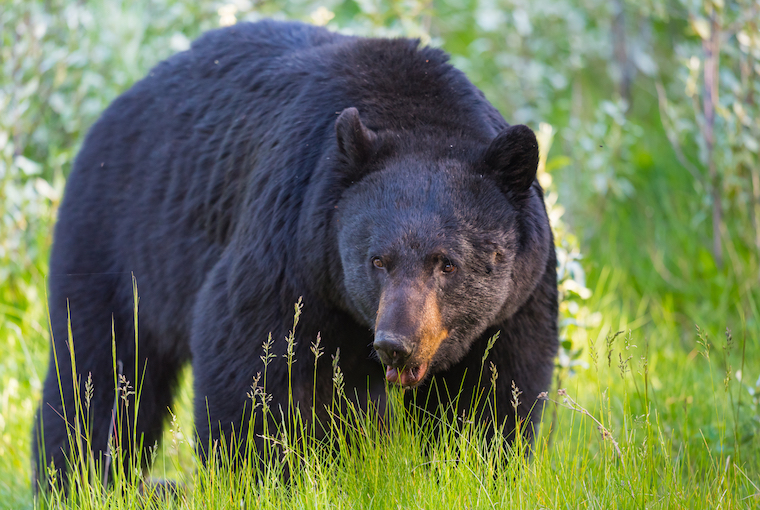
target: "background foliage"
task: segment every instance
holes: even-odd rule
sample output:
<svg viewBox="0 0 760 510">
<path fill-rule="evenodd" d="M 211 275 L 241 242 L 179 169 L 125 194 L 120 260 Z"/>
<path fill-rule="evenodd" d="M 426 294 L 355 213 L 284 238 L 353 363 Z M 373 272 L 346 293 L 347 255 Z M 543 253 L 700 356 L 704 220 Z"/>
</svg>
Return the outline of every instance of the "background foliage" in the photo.
<svg viewBox="0 0 760 510">
<path fill-rule="evenodd" d="M 411 36 L 443 48 L 512 123 L 526 123 L 536 130 L 542 147 L 541 178 L 556 233 L 561 275 L 563 343 L 557 386 L 572 386 L 579 402 L 596 413 L 608 412 L 612 427 L 628 436 L 642 416 L 657 416 L 673 454 L 687 457 L 678 467 L 685 493 L 698 494 L 700 483 L 732 462 L 747 476 L 730 487 L 740 505 L 757 502 L 760 419 L 759 309 L 760 255 L 760 0 L 517 0 L 385 1 L 371 0 L 194 2 L 179 0 L 94 0 L 89 2 L 0 0 L 0 362 L 0 504 L 13 508 L 31 504 L 28 486 L 30 421 L 38 397 L 48 349 L 44 281 L 53 222 L 70 166 L 87 130 L 103 109 L 158 61 L 184 48 L 205 29 L 261 17 L 295 18 L 362 35 Z M 619 362 L 621 377 L 603 376 L 593 369 L 605 363 L 609 369 Z M 546 430 L 555 431 L 563 422 L 555 414 Z M 706 350 L 711 338 L 719 338 L 720 349 Z M 605 344 L 618 331 L 632 331 Z"/>
</svg>

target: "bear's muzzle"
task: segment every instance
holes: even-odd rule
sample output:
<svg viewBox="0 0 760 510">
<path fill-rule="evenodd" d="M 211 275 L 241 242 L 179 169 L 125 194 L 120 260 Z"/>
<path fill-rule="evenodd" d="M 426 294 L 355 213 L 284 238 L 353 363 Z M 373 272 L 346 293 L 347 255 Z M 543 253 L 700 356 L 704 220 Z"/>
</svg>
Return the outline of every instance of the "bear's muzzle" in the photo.
<svg viewBox="0 0 760 510">
<path fill-rule="evenodd" d="M 383 290 L 378 309 L 373 346 L 386 368 L 386 378 L 389 382 L 411 387 L 418 385 L 425 379 L 432 360 L 441 344 L 448 335 L 448 331 L 444 328 L 435 292 L 419 281 L 402 281 Z"/>
</svg>

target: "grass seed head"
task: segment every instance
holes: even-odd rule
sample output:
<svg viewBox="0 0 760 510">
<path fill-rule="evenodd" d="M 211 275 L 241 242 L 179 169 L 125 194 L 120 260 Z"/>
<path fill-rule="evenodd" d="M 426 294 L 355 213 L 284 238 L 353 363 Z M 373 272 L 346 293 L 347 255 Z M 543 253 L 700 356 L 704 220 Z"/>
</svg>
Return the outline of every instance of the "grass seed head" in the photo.
<svg viewBox="0 0 760 510">
<path fill-rule="evenodd" d="M 511 400 L 512 406 L 516 414 L 517 409 L 520 404 L 519 397 L 523 392 L 518 388 L 513 380 L 511 384 L 512 388 L 511 393 Z"/>
</svg>

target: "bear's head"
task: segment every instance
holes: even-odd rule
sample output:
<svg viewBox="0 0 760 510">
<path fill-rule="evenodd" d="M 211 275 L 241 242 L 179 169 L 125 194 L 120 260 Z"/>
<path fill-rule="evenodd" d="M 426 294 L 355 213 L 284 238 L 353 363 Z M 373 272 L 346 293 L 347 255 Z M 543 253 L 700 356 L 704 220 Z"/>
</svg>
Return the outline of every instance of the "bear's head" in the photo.
<svg viewBox="0 0 760 510">
<path fill-rule="evenodd" d="M 351 312 L 375 332 L 373 347 L 386 368 L 387 381 L 409 387 L 418 385 L 430 375 L 460 361 L 488 327 L 502 324 L 528 300 L 543 275 L 553 245 L 541 189 L 535 179 L 538 161 L 538 146 L 534 133 L 523 125 L 509 126 L 489 142 L 481 145 L 470 141 L 460 152 L 443 150 L 453 142 L 430 149 L 424 135 L 399 145 L 400 136 L 415 137 L 415 133 L 384 133 L 366 128 L 355 108 L 345 109 L 336 122 L 338 149 L 342 157 L 339 165 L 346 185 L 337 207 L 338 246 L 343 271 L 344 299 Z"/>
</svg>

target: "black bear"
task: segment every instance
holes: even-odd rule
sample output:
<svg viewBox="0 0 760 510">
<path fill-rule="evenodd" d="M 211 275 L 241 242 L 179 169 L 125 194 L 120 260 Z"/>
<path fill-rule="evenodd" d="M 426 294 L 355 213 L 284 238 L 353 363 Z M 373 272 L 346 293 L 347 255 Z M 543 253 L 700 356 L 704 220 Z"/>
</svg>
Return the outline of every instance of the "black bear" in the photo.
<svg viewBox="0 0 760 510">
<path fill-rule="evenodd" d="M 66 470 L 78 399 L 87 399 L 87 423 L 95 456 L 105 455 L 114 428 L 115 386 L 122 385 L 121 398 L 140 396 L 135 432 L 146 447 L 159 440 L 181 367 L 190 361 L 194 376 L 195 422 L 200 444 L 234 434 L 245 436 L 252 381 L 263 369 L 262 346 L 272 334 L 271 355 L 282 356 L 299 296 L 304 304 L 297 332 L 291 389 L 284 363 L 271 363 L 265 377 L 274 406 L 286 402 L 289 388 L 302 408 L 314 405 L 319 416 L 330 397 L 332 369 L 328 356 L 317 364 L 316 387 L 310 345 L 319 334 L 328 353 L 339 352 L 348 394 L 382 401 L 387 382 L 415 389 L 416 401 L 436 411 L 441 393 L 432 391 L 432 381 L 454 388 L 475 388 L 488 339 L 501 332 L 487 359 L 499 370 L 496 391 L 497 415 L 513 431 L 512 383 L 522 392 L 517 413 L 529 438 L 541 413 L 537 395 L 549 387 L 558 344 L 556 267 L 553 240 L 537 176 L 538 148 L 534 132 L 522 125 L 510 126 L 465 75 L 450 65 L 444 52 L 407 39 L 376 39 L 346 36 L 298 23 L 268 21 L 242 24 L 206 33 L 187 50 L 160 63 L 109 107 L 88 134 L 69 179 L 56 226 L 49 270 L 49 302 L 53 347 L 35 432 L 36 474 L 41 477 L 50 464 Z M 139 284 L 139 321 L 135 332 L 132 274 Z M 467 391 L 458 405 L 468 406 Z M 79 377 L 74 385 L 72 359 Z"/>
</svg>

